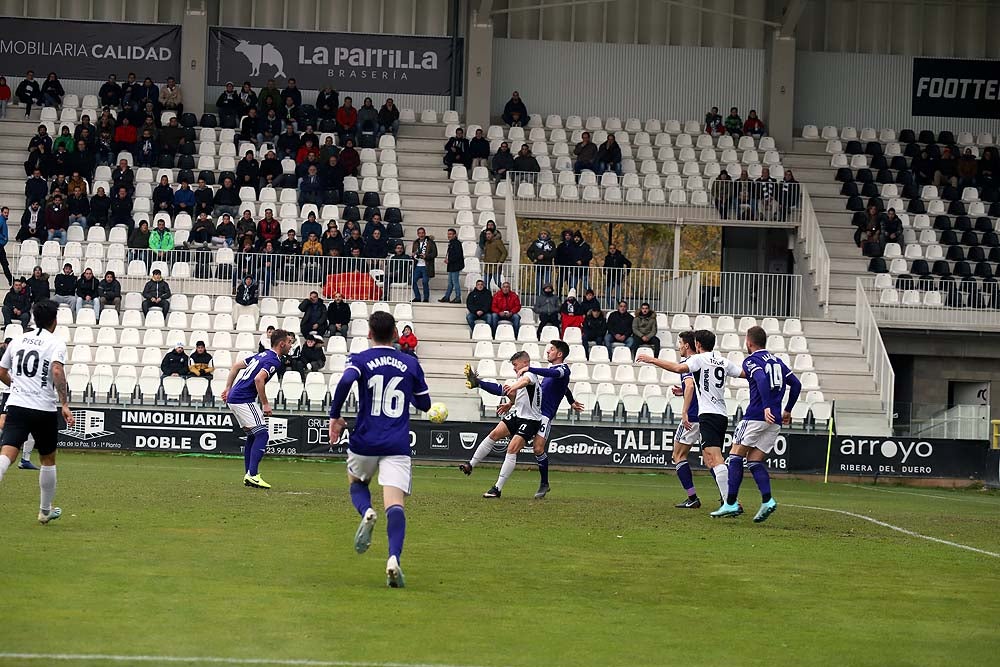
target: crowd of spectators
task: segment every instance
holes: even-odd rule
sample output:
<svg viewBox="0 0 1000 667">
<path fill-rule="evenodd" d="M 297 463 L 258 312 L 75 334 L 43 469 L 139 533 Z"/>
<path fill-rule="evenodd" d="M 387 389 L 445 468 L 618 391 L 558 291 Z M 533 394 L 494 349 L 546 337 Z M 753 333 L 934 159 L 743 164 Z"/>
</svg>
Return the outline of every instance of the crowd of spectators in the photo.
<svg viewBox="0 0 1000 667">
<path fill-rule="evenodd" d="M 780 181 L 771 176 L 769 167 L 763 167 L 761 175 L 756 181 L 750 178 L 746 168 L 742 168 L 740 176 L 736 179 L 732 179 L 727 171 L 723 171 L 712 183 L 711 194 L 713 204 L 724 219 L 767 221 L 786 221 L 793 210 L 799 207 L 801 200 L 801 187 L 791 170 L 786 169 Z"/>
<path fill-rule="evenodd" d="M 740 116 L 738 107 L 731 107 L 729 115 L 724 118 L 720 115 L 718 107 L 713 106 L 705 115 L 704 124 L 704 132 L 715 137 L 727 135 L 737 139 L 745 135 L 758 140 L 766 134 L 766 126 L 758 116 L 756 110 L 751 110 L 745 122 Z"/>
</svg>

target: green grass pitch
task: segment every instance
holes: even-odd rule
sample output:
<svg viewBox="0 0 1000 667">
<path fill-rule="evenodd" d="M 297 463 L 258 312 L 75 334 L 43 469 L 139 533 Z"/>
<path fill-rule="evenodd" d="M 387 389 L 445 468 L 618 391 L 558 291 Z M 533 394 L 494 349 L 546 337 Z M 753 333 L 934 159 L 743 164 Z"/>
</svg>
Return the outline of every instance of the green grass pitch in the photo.
<svg viewBox="0 0 1000 667">
<path fill-rule="evenodd" d="M 343 463 L 267 459 L 261 472 L 275 488 L 265 492 L 243 488 L 241 460 L 67 453 L 59 456 L 59 521 L 47 527 L 37 525 L 37 473 L 11 469 L 0 488 L 0 552 L 6 576 L 0 586 L 0 611 L 6 632 L 0 643 L 0 666 L 200 664 L 179 659 L 199 656 L 222 659 L 210 664 L 537 666 L 740 665 L 994 665 L 1000 648 L 1000 558 L 905 534 L 852 516 L 793 506 L 835 509 L 861 514 L 909 531 L 1000 554 L 1000 493 L 774 481 L 778 510 L 765 525 L 751 523 L 760 498 L 748 476 L 742 499 L 749 513 L 735 520 L 712 520 L 707 512 L 672 509 L 683 495 L 673 475 L 552 472 L 553 493 L 543 502 L 530 499 L 538 480 L 533 469 L 518 469 L 498 502 L 479 498 L 495 479 L 496 467 L 478 469 L 470 480 L 453 468 L 417 467 L 403 560 L 407 589 L 385 589 L 385 523 L 380 520 L 371 551 L 360 557 L 351 549 L 358 518 L 349 501 Z M 717 496 L 709 477 L 695 478 L 704 499 Z M 14 654 L 61 654 L 63 659 L 18 657 Z M 149 656 L 145 661 L 81 656 Z"/>
</svg>

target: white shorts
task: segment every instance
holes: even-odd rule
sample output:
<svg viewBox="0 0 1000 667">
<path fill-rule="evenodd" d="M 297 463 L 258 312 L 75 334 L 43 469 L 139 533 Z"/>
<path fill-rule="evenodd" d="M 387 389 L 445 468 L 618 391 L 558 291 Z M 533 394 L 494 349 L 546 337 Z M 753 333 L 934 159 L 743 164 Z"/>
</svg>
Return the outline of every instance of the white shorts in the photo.
<svg viewBox="0 0 1000 667">
<path fill-rule="evenodd" d="M 547 442 L 549 438 L 551 432 L 552 420 L 542 415 L 541 421 L 541 425 L 537 433 L 536 432 L 536 437 L 541 436 L 543 440 Z"/>
<path fill-rule="evenodd" d="M 378 484 L 384 487 L 389 486 L 397 488 L 403 491 L 406 496 L 411 494 L 412 475 L 411 471 L 412 463 L 411 457 L 403 455 L 379 456 L 366 456 L 355 453 L 348 448 L 347 469 L 350 475 L 362 481 L 367 482 L 374 478 L 374 473 L 378 471 Z"/>
<path fill-rule="evenodd" d="M 237 404 L 227 404 L 233 413 L 239 426 L 245 429 L 252 430 L 259 427 L 267 425 L 266 419 L 260 407 L 257 403 L 241 403 Z"/>
<path fill-rule="evenodd" d="M 770 424 L 764 421 L 754 421 L 742 420 L 735 429 L 732 442 L 757 449 L 765 453 L 770 453 L 775 444 L 780 431 L 781 424 Z"/>
<path fill-rule="evenodd" d="M 673 443 L 678 444 L 692 446 L 699 445 L 701 441 L 700 424 L 696 422 L 691 424 L 691 429 L 686 429 L 683 425 L 679 425 L 675 432 Z"/>
</svg>

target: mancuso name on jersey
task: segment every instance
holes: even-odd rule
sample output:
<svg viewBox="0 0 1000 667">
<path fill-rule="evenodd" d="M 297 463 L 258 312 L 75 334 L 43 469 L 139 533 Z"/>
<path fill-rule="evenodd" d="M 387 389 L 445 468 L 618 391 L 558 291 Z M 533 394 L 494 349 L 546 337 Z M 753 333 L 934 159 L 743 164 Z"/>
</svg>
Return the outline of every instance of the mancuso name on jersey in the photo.
<svg viewBox="0 0 1000 667">
<path fill-rule="evenodd" d="M 26 333 L 9 344 L 2 358 L 0 364 L 9 371 L 13 383 L 7 403 L 8 406 L 17 406 L 41 411 L 56 412 L 58 403 L 56 390 L 52 378 L 52 364 L 57 363 L 65 365 L 66 357 L 66 344 L 61 338 L 46 330 L 40 329 Z"/>
</svg>

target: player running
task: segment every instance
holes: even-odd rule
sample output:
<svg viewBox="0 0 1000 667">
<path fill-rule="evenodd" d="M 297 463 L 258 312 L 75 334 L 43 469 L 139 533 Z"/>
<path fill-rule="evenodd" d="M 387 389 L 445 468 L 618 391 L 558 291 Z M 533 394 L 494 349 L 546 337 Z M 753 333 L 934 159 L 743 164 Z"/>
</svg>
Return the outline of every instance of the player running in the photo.
<svg viewBox="0 0 1000 667">
<path fill-rule="evenodd" d="M 429 410 L 431 402 L 423 371 L 416 357 L 396 350 L 392 345 L 398 337 L 394 316 L 380 310 L 369 317 L 369 337 L 374 345 L 368 350 L 352 355 L 335 391 L 330 408 L 329 439 L 331 445 L 338 442 L 347 422 L 341 417 L 341 409 L 355 383 L 359 385 L 359 407 L 354 429 L 349 436 L 347 467 L 352 503 L 362 518 L 355 536 L 354 548 L 359 555 L 369 549 L 377 515 L 372 505 L 369 485 L 377 470 L 379 484 L 382 488 L 386 518 L 389 556 L 386 566 L 387 585 L 393 588 L 402 588 L 406 584 L 400 564 L 406 528 L 404 500 L 411 493 L 410 404 L 422 411 Z"/>
<path fill-rule="evenodd" d="M 501 498 L 503 486 L 516 467 L 517 453 L 533 440 L 541 427 L 542 414 L 541 409 L 542 393 L 539 376 L 526 371 L 530 363 L 530 355 L 520 350 L 509 359 L 520 378 L 506 388 L 496 383 L 480 379 L 467 364 L 465 371 L 468 388 L 479 387 L 492 394 L 502 396 L 508 388 L 513 388 L 515 395 L 512 409 L 503 414 L 502 420 L 483 440 L 468 463 L 458 466 L 463 473 L 471 475 L 472 469 L 488 456 L 497 440 L 510 437 L 505 457 L 496 484 L 483 494 L 484 498 Z"/>
<path fill-rule="evenodd" d="M 636 357 L 636 363 L 649 363 L 674 373 L 682 374 L 693 373 L 698 403 L 702 456 L 704 463 L 713 473 L 723 501 L 727 498 L 729 490 L 729 472 L 722 455 L 725 433 L 728 427 L 728 417 L 725 398 L 725 386 L 727 377 L 743 377 L 742 369 L 734 363 L 714 352 L 716 337 L 713 332 L 706 330 L 695 330 L 694 335 L 696 354 L 680 363 L 657 359 L 645 353 Z"/>
<path fill-rule="evenodd" d="M 228 375 L 226 388 L 221 395 L 222 401 L 228 404 L 238 423 L 247 434 L 244 450 L 245 467 L 244 486 L 268 490 L 272 486 L 264 481 L 259 474 L 259 465 L 266 451 L 269 436 L 266 418 L 273 414 L 265 390 L 265 384 L 283 368 L 282 360 L 294 343 L 294 335 L 284 330 L 276 329 L 270 336 L 271 349 L 250 356 L 233 364 Z M 260 407 L 256 404 L 255 399 L 260 401 Z"/>
<path fill-rule="evenodd" d="M 68 427 L 74 425 L 74 418 L 68 405 L 68 392 L 64 368 L 66 357 L 66 344 L 62 339 L 54 335 L 58 306 L 53 300 L 42 300 L 33 305 L 32 312 L 37 329 L 23 335 L 8 346 L 0 360 L 0 381 L 12 388 L 6 407 L 6 422 L 0 441 L 0 482 L 17 457 L 19 451 L 29 436 L 34 437 L 42 462 L 39 476 L 40 498 L 39 522 L 44 525 L 59 518 L 62 512 L 61 508 L 52 506 L 57 484 L 56 455 L 60 412 Z"/>
<path fill-rule="evenodd" d="M 672 460 L 678 479 L 689 497 L 673 507 L 683 509 L 697 509 L 701 507 L 701 502 L 697 495 L 692 474 L 688 460 L 688 455 L 692 446 L 701 443 L 698 400 L 695 394 L 695 379 L 691 373 L 685 373 L 680 376 L 680 388 L 683 396 L 682 419 L 673 437 Z M 696 353 L 694 331 L 683 331 L 678 336 L 678 353 L 683 363 Z"/>
<path fill-rule="evenodd" d="M 752 521 L 762 523 L 775 511 L 777 504 L 771 494 L 769 474 L 764 460 L 775 444 L 782 424 L 790 424 L 791 412 L 801 392 L 801 383 L 784 362 L 766 350 L 767 334 L 763 328 L 755 325 L 746 332 L 746 347 L 749 354 L 743 361 L 743 370 L 749 381 L 750 401 L 742 420 L 736 428 L 728 462 L 728 492 L 725 504 L 710 515 L 714 517 L 732 517 L 738 514 L 738 493 L 743 478 L 744 458 L 748 459 L 751 473 L 762 495 L 762 504 Z M 788 399 L 780 419 L 781 403 L 787 387 L 789 391 Z"/>
</svg>

